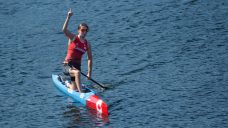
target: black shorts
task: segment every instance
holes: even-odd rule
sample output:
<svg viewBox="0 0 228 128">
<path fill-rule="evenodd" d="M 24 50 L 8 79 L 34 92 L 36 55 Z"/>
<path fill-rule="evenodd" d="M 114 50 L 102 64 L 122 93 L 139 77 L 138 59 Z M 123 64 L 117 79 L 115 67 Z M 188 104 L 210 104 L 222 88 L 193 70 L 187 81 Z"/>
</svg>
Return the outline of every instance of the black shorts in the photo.
<svg viewBox="0 0 228 128">
<path fill-rule="evenodd" d="M 69 72 L 69 70 L 75 68 L 79 70 L 80 72 L 81 68 L 81 64 L 77 63 L 75 63 L 70 61 L 66 64 L 64 64 L 63 71 L 64 74 L 66 75 L 70 75 Z"/>
</svg>

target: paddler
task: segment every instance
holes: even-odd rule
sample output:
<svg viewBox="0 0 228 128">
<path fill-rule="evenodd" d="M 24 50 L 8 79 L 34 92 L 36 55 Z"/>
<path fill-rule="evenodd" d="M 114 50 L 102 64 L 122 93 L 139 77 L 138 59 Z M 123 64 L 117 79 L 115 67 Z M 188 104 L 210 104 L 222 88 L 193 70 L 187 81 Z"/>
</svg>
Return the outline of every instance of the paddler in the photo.
<svg viewBox="0 0 228 128">
<path fill-rule="evenodd" d="M 73 13 L 71 9 L 68 12 L 67 17 L 64 23 L 62 30 L 67 38 L 69 39 L 67 54 L 63 63 L 64 63 L 64 67 L 65 73 L 69 74 L 71 78 L 71 82 L 72 81 L 68 86 L 70 89 L 78 91 L 81 93 L 83 92 L 81 85 L 80 76 L 81 65 L 82 55 L 85 53 L 87 53 L 88 63 L 88 71 L 87 76 L 89 80 L 91 78 L 92 66 L 92 57 L 91 46 L 89 42 L 85 38 L 87 33 L 89 29 L 88 25 L 84 23 L 82 23 L 79 25 L 77 30 L 78 34 L 74 34 L 68 30 L 68 24 L 70 19 L 73 14 Z"/>
</svg>

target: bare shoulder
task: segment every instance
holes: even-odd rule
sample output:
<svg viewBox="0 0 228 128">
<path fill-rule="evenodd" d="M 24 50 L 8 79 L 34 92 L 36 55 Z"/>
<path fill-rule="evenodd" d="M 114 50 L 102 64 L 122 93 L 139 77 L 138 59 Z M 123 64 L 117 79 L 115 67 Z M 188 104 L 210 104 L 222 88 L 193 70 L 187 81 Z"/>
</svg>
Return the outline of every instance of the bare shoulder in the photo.
<svg viewBox="0 0 228 128">
<path fill-rule="evenodd" d="M 69 38 L 68 40 L 68 44 L 72 43 L 76 38 L 76 36 L 74 34 L 72 39 Z"/>
<path fill-rule="evenodd" d="M 70 40 L 73 40 L 75 38 L 75 34 L 68 30 L 65 30 L 64 33 Z"/>
</svg>

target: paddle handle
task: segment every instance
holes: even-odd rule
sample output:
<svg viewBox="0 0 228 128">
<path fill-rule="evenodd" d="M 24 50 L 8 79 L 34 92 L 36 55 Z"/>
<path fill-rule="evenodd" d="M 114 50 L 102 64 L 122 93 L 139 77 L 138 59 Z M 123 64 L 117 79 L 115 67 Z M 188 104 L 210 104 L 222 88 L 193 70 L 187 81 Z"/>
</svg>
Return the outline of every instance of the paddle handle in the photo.
<svg viewBox="0 0 228 128">
<path fill-rule="evenodd" d="M 101 84 L 94 80 L 95 79 L 90 78 L 90 80 L 98 85 L 103 88 L 107 88 L 101 85 Z M 88 78 L 89 77 L 85 74 L 81 72 L 82 75 Z"/>
</svg>

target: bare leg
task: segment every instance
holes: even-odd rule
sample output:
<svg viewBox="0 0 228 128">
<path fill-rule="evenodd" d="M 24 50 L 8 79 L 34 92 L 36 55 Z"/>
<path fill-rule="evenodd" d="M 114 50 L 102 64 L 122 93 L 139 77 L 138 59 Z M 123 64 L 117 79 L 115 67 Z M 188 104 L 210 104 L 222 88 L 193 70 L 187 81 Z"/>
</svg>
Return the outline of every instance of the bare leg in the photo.
<svg viewBox="0 0 228 128">
<path fill-rule="evenodd" d="M 72 81 L 72 84 L 70 85 L 70 89 L 75 90 L 79 90 L 77 91 L 82 92 L 81 90 L 81 86 L 80 82 L 81 84 L 80 79 L 80 71 L 76 69 L 71 70 L 69 71 L 71 76 L 75 77 L 75 81 Z"/>
<path fill-rule="evenodd" d="M 77 89 L 80 91 L 78 92 L 82 92 L 81 87 L 80 75 L 80 71 L 78 70 L 76 70 L 75 73 L 75 82 L 77 86 Z"/>
<path fill-rule="evenodd" d="M 78 91 L 76 90 L 78 90 L 76 85 L 75 81 L 72 81 L 71 84 L 70 89 Z"/>
</svg>

